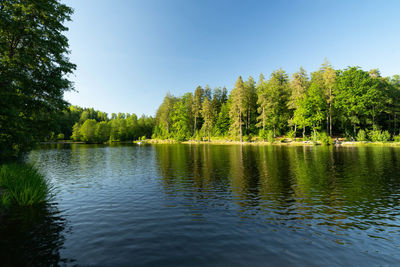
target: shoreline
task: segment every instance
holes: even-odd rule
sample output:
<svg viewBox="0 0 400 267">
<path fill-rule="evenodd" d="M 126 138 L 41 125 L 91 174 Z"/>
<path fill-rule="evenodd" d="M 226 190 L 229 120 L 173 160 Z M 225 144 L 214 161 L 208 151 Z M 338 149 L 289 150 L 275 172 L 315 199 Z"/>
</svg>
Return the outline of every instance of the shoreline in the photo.
<svg viewBox="0 0 400 267">
<path fill-rule="evenodd" d="M 43 145 L 50 144 L 85 144 L 89 145 L 98 144 L 106 145 L 119 144 L 135 144 L 140 145 L 147 144 L 151 145 L 158 144 L 175 144 L 204 145 L 242 145 L 265 146 L 325 146 L 348 147 L 373 146 L 389 147 L 400 147 L 400 142 L 396 142 L 392 141 L 384 142 L 360 141 L 340 141 L 336 143 L 329 145 L 323 144 L 319 141 L 315 142 L 311 141 L 293 141 L 281 139 L 274 142 L 262 141 L 245 141 L 243 142 L 227 139 L 204 141 L 188 140 L 179 142 L 173 139 L 145 139 L 147 140 L 135 141 L 111 142 L 99 143 L 90 143 L 71 141 L 66 140 L 51 142 L 40 142 L 39 144 Z"/>
<path fill-rule="evenodd" d="M 265 146 L 341 146 L 345 147 L 366 146 L 390 146 L 395 147 L 400 146 L 400 142 L 396 142 L 392 141 L 388 142 L 382 142 L 360 141 L 341 141 L 335 144 L 329 145 L 324 145 L 319 141 L 315 142 L 311 141 L 277 141 L 273 142 L 263 141 L 256 141 L 244 142 L 229 140 L 221 140 L 199 141 L 195 141 L 193 140 L 178 142 L 175 140 L 169 139 L 165 140 L 157 139 L 151 139 L 147 140 L 139 141 L 134 141 L 134 143 L 142 142 L 144 144 L 184 144 L 197 145 L 201 144 L 220 145 L 242 145 Z"/>
</svg>

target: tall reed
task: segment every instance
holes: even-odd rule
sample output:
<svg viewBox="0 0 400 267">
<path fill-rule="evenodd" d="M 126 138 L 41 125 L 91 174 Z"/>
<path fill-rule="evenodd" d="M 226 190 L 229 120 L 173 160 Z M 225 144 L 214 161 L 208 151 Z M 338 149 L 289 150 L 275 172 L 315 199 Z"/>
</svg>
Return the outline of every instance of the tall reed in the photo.
<svg viewBox="0 0 400 267">
<path fill-rule="evenodd" d="M 4 206 L 16 205 L 25 206 L 33 205 L 47 201 L 51 190 L 48 181 L 45 176 L 38 172 L 33 166 L 22 163 L 13 163 L 9 164 L 4 164 L 0 166 L 0 186 L 1 204 Z"/>
</svg>

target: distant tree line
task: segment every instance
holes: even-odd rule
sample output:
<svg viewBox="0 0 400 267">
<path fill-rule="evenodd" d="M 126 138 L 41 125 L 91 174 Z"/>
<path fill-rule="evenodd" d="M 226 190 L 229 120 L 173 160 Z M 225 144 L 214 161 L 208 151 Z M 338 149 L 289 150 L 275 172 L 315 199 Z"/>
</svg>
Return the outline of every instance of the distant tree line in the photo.
<svg viewBox="0 0 400 267">
<path fill-rule="evenodd" d="M 165 97 L 156 114 L 153 137 L 164 139 L 172 138 L 179 141 L 193 139 L 205 139 L 209 140 L 211 136 L 237 139 L 241 141 L 256 137 L 263 140 L 282 135 L 293 138 L 298 136 L 317 139 L 324 136 L 338 136 L 357 139 L 363 141 L 369 139 L 376 142 L 382 139 L 388 139 L 399 134 L 400 128 L 399 120 L 400 114 L 400 76 L 382 77 L 377 69 L 365 71 L 358 67 L 349 67 L 343 70 L 336 70 L 325 60 L 321 67 L 310 75 L 302 68 L 290 77 L 282 68 L 273 72 L 267 80 L 261 73 L 257 83 L 251 76 L 245 82 L 240 75 L 229 95 L 226 88 L 217 88 L 213 90 L 207 85 L 204 89 L 199 85 L 193 93 L 189 92 L 180 97 L 176 97 L 168 93 Z"/>
<path fill-rule="evenodd" d="M 109 141 L 128 141 L 137 140 L 144 137 L 146 138 L 150 138 L 152 134 L 154 126 L 154 118 L 143 115 L 139 118 L 134 114 L 122 113 L 115 114 L 113 112 L 110 119 L 107 114 L 107 113 L 95 110 L 92 108 L 83 108 L 76 106 L 71 106 L 58 115 L 57 124 L 46 140 L 67 139 L 77 141 L 81 141 L 89 143 L 101 143 Z"/>
</svg>

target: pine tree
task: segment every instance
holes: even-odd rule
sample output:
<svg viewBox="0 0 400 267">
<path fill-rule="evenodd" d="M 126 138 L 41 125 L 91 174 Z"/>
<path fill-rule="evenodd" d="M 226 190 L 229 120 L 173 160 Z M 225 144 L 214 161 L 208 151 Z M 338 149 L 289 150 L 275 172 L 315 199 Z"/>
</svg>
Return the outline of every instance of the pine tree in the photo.
<svg viewBox="0 0 400 267">
<path fill-rule="evenodd" d="M 243 140 L 243 131 L 242 127 L 243 123 L 243 113 L 244 115 L 246 111 L 245 98 L 245 93 L 244 84 L 241 76 L 240 75 L 235 84 L 235 86 L 231 93 L 231 104 L 230 115 L 232 119 L 231 129 L 236 137 L 238 133 L 239 135 L 241 143 Z"/>
<path fill-rule="evenodd" d="M 204 119 L 204 121 L 203 128 L 204 126 L 207 131 L 208 135 L 208 141 L 210 141 L 210 130 L 213 125 L 212 125 L 214 117 L 214 114 L 213 109 L 211 103 L 207 97 L 206 97 L 203 103 L 201 112 Z"/>
<path fill-rule="evenodd" d="M 200 87 L 202 86 L 198 86 L 195 91 L 193 102 L 192 110 L 194 119 L 193 133 L 194 135 L 196 134 L 198 119 L 200 115 L 201 111 L 201 108 L 204 96 L 204 90 Z"/>
</svg>

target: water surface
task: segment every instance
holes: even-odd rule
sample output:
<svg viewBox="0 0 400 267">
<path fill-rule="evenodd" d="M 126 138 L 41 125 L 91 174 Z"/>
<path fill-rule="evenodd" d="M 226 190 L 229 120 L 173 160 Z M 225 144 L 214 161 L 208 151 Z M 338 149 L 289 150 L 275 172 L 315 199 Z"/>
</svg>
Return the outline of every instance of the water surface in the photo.
<svg viewBox="0 0 400 267">
<path fill-rule="evenodd" d="M 41 265 L 51 264 L 120 266 L 143 265 L 153 266 L 162 265 L 260 266 L 271 265 L 287 266 L 302 265 L 312 266 L 317 265 L 341 266 L 346 265 L 370 266 L 375 265 L 397 265 L 400 261 L 400 149 L 388 147 L 311 147 L 216 145 L 155 145 L 151 146 L 117 145 L 112 146 L 75 144 L 46 146 L 32 152 L 27 159 L 47 175 L 55 188 L 55 196 L 50 205 L 28 210 L 14 211 L 0 227 L 0 257 L 9 265 L 23 261 Z"/>
</svg>

